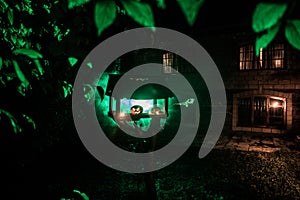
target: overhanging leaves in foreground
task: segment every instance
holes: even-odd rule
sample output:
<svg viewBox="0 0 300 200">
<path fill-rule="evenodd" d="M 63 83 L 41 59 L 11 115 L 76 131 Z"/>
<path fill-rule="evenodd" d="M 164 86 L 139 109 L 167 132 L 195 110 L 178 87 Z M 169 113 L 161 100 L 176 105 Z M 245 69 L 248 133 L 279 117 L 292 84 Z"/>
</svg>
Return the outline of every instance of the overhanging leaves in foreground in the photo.
<svg viewBox="0 0 300 200">
<path fill-rule="evenodd" d="M 69 57 L 68 60 L 71 66 L 73 67 L 78 61 L 78 59 L 73 57 Z"/>
<path fill-rule="evenodd" d="M 85 200 L 89 200 L 89 198 L 85 193 L 81 192 L 78 190 L 73 190 L 73 192 L 78 194 Z"/>
<path fill-rule="evenodd" d="M 116 5 L 114 1 L 110 0 L 104 0 L 106 1 L 101 1 L 96 3 L 95 7 L 95 11 L 94 15 L 96 27 L 98 30 L 98 36 L 100 36 L 103 31 L 111 25 L 114 21 L 116 17 Z"/>
<path fill-rule="evenodd" d="M 285 35 L 290 44 L 297 49 L 300 50 L 300 20 L 289 20 L 287 24 L 285 30 Z"/>
<path fill-rule="evenodd" d="M 252 27 L 254 31 L 258 33 L 259 32 L 266 30 L 270 28 L 276 24 L 284 14 L 287 8 L 287 3 L 280 3 L 282 4 L 276 3 L 269 3 L 263 2 L 265 3 L 261 3 L 257 4 L 252 17 Z"/>
<path fill-rule="evenodd" d="M 154 27 L 154 18 L 151 6 L 146 3 L 138 2 L 140 1 L 130 0 L 123 0 L 121 1 L 125 9 L 127 14 L 131 17 L 138 23 L 143 26 L 148 27 Z"/>
<path fill-rule="evenodd" d="M 71 9 L 75 7 L 80 6 L 90 1 L 91 0 L 68 0 L 68 8 Z"/>
<path fill-rule="evenodd" d="M 17 76 L 21 82 L 22 87 L 26 88 L 25 89 L 29 87 L 30 85 L 30 83 L 29 82 L 20 68 L 18 62 L 16 60 L 12 60 L 13 65 L 15 69 L 15 73 L 16 71 Z"/>
<path fill-rule="evenodd" d="M 43 58 L 42 54 L 40 54 L 40 53 L 36 51 L 31 49 L 27 49 L 23 48 L 24 49 L 18 49 L 13 51 L 13 53 L 17 55 L 20 54 L 25 55 L 33 59 Z"/>
<path fill-rule="evenodd" d="M 24 49 L 18 49 L 12 52 L 17 55 L 22 54 L 20 55 L 25 55 L 35 60 L 34 61 L 34 62 L 37 68 L 40 75 L 43 75 L 44 73 L 44 71 L 38 59 L 41 58 L 43 58 L 42 54 L 40 54 L 40 53 L 36 51 L 31 49 L 27 49 L 23 48 Z"/>
<path fill-rule="evenodd" d="M 22 132 L 22 128 L 18 125 L 17 121 L 13 115 L 7 111 L 6 111 L 2 109 L 0 109 L 0 118 L 1 120 L 1 115 L 2 113 L 8 117 L 13 128 L 14 132 L 15 133 Z"/>
<path fill-rule="evenodd" d="M 157 6 L 158 8 L 165 9 L 166 7 L 165 0 L 156 0 Z"/>
<path fill-rule="evenodd" d="M 36 125 L 33 119 L 28 116 L 24 114 L 22 115 L 27 121 L 27 122 L 32 124 L 34 130 L 35 128 L 36 130 Z"/>
<path fill-rule="evenodd" d="M 280 26 L 279 24 L 274 27 L 270 29 L 269 28 L 266 34 L 265 32 L 265 34 L 261 36 L 256 39 L 255 49 L 256 55 L 257 56 L 259 55 L 259 51 L 262 47 L 263 48 L 267 47 L 270 42 L 274 39 L 279 30 Z"/>
<path fill-rule="evenodd" d="M 181 8 L 188 23 L 191 27 L 194 24 L 198 15 L 199 9 L 202 5 L 204 1 L 205 0 L 177 0 L 178 3 Z"/>
</svg>

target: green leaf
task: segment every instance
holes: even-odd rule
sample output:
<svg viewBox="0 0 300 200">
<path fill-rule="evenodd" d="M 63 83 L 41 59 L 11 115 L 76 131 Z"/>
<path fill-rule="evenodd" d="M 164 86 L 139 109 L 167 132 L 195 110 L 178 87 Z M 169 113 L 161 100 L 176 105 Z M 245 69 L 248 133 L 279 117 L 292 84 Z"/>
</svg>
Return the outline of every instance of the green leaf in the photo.
<svg viewBox="0 0 300 200">
<path fill-rule="evenodd" d="M 13 115 L 7 111 L 0 109 L 0 114 L 2 113 L 6 115 L 9 119 L 13 128 L 14 132 L 15 133 L 22 132 L 22 128 L 18 125 L 17 121 Z"/>
<path fill-rule="evenodd" d="M 71 95 L 73 90 L 73 86 L 65 81 L 63 83 L 63 87 L 62 85 L 64 92 L 64 98 L 65 98 L 69 95 Z"/>
<path fill-rule="evenodd" d="M 0 0 L 0 9 L 2 13 L 4 13 L 8 7 L 8 5 L 4 0 Z"/>
<path fill-rule="evenodd" d="M 34 130 L 35 128 L 36 130 L 36 125 L 33 119 L 28 116 L 24 114 L 22 115 L 27 121 L 27 122 L 32 124 Z"/>
<path fill-rule="evenodd" d="M 21 48 L 23 49 L 18 49 L 13 51 L 13 53 L 17 55 L 20 54 L 25 55 L 33 59 L 43 58 L 43 57 L 39 52 L 35 51 L 36 50 Z"/>
<path fill-rule="evenodd" d="M 138 23 L 143 26 L 148 27 L 152 27 L 154 30 L 154 18 L 151 6 L 149 4 L 133 0 L 123 0 L 121 1 L 125 9 L 127 14 Z"/>
<path fill-rule="evenodd" d="M 290 44 L 297 49 L 300 50 L 300 20 L 289 20 L 286 26 L 285 31 L 285 35 Z"/>
<path fill-rule="evenodd" d="M 75 7 L 81 6 L 90 1 L 91 0 L 68 0 L 68 8 L 71 9 Z"/>
<path fill-rule="evenodd" d="M 73 57 L 69 57 L 68 59 L 71 66 L 72 68 L 78 61 L 78 59 Z"/>
<path fill-rule="evenodd" d="M 93 64 L 90 62 L 88 62 L 87 65 L 91 70 L 93 68 Z"/>
<path fill-rule="evenodd" d="M 43 75 L 44 74 L 44 70 L 42 66 L 41 65 L 40 61 L 38 59 L 34 59 L 34 62 L 40 75 Z"/>
<path fill-rule="evenodd" d="M 114 21 L 116 17 L 116 5 L 114 1 L 110 0 L 106 0 L 98 2 L 97 2 L 95 6 L 95 11 L 94 15 L 96 27 L 98 30 L 98 36 L 100 36 L 104 30 L 110 26 Z"/>
<path fill-rule="evenodd" d="M 273 3 L 261 2 L 263 3 L 258 3 L 254 11 L 252 18 L 252 27 L 254 31 L 258 33 L 259 32 L 266 30 L 270 28 L 276 24 L 284 14 L 287 8 L 287 3 Z"/>
<path fill-rule="evenodd" d="M 0 59 L 0 71 L 2 69 L 3 61 L 1 56 Z"/>
<path fill-rule="evenodd" d="M 77 190 L 73 190 L 74 193 L 78 193 L 84 200 L 89 200 L 89 197 L 84 193 Z"/>
<path fill-rule="evenodd" d="M 8 15 L 8 19 L 11 25 L 13 25 L 14 17 L 13 13 L 13 9 L 11 8 L 9 8 L 7 15 Z"/>
<path fill-rule="evenodd" d="M 278 32 L 280 27 L 280 24 L 278 24 L 272 28 L 268 29 L 267 33 L 264 34 L 256 39 L 255 49 L 256 55 L 257 57 L 259 54 L 260 48 L 264 48 L 268 46 L 270 42 L 274 39 Z"/>
<path fill-rule="evenodd" d="M 15 71 L 17 75 L 17 76 L 22 83 L 22 86 L 24 86 L 24 88 L 28 88 L 30 84 L 29 83 L 29 82 L 20 68 L 18 62 L 15 60 L 11 61 L 13 62 L 13 65 L 15 69 Z"/>
<path fill-rule="evenodd" d="M 195 22 L 196 21 L 199 10 L 199 9 L 203 4 L 204 0 L 177 0 L 178 3 L 181 8 L 182 11 L 189 25 L 192 27 Z"/>
<path fill-rule="evenodd" d="M 89 84 L 84 84 L 83 90 L 85 94 L 84 93 L 84 97 L 85 97 L 87 101 L 89 101 L 94 97 L 95 93 L 95 89 Z"/>
<path fill-rule="evenodd" d="M 163 9 L 167 8 L 166 7 L 165 0 L 156 0 L 157 2 L 157 7 Z"/>
</svg>

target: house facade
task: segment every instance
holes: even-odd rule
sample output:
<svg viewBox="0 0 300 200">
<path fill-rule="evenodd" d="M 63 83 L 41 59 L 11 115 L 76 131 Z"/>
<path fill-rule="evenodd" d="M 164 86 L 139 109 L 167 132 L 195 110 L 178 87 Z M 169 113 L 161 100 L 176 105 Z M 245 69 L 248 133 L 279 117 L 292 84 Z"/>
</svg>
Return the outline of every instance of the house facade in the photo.
<svg viewBox="0 0 300 200">
<path fill-rule="evenodd" d="M 279 34 L 266 48 L 255 51 L 255 45 L 256 35 L 250 32 L 226 32 L 218 37 L 210 37 L 215 42 L 210 43 L 208 37 L 202 37 L 208 42 L 204 42 L 218 66 L 223 77 L 227 95 L 227 110 L 228 112 L 226 120 L 225 129 L 236 131 L 258 132 L 279 134 L 296 133 L 300 130 L 300 51 L 289 44 L 283 35 Z"/>
<path fill-rule="evenodd" d="M 300 51 L 291 46 L 284 37 L 279 34 L 266 48 L 255 51 L 255 43 L 256 35 L 248 31 L 229 31 L 223 30 L 215 31 L 211 32 L 196 34 L 191 36 L 196 40 L 205 48 L 216 64 L 222 76 L 226 90 L 227 100 L 227 112 L 224 130 L 231 131 L 236 131 L 259 132 L 276 134 L 297 133 L 300 129 Z M 207 90 L 205 83 L 188 62 L 174 53 L 151 49 L 133 52 L 120 58 L 117 62 L 117 66 L 121 67 L 121 73 L 125 72 L 129 68 L 151 62 L 162 64 L 161 74 L 167 74 L 176 76 L 177 72 L 183 74 L 192 84 L 197 94 L 200 94 L 200 103 L 204 109 L 209 106 L 209 100 Z"/>
</svg>

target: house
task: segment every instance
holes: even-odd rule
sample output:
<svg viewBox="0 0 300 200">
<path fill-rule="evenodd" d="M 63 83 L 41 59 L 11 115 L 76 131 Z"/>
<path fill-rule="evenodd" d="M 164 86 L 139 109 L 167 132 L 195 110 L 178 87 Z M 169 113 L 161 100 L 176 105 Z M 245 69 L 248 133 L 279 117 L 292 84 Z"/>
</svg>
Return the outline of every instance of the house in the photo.
<svg viewBox="0 0 300 200">
<path fill-rule="evenodd" d="M 198 41 L 207 51 L 211 56 L 219 69 L 223 79 L 226 91 L 227 99 L 227 111 L 224 129 L 228 131 L 238 131 L 257 132 L 277 134 L 297 133 L 300 129 L 300 51 L 291 46 L 281 33 L 266 48 L 260 49 L 258 57 L 255 53 L 255 42 L 256 36 L 251 30 L 243 31 L 230 28 L 232 29 L 223 29 L 191 34 L 191 37 Z M 122 75 L 125 69 L 145 63 L 154 62 L 162 64 L 161 74 L 174 75 L 181 73 L 190 81 L 200 98 L 199 102 L 207 115 L 209 111 L 208 106 L 210 102 L 205 83 L 192 67 L 186 60 L 171 52 L 166 52 L 161 50 L 149 49 L 142 49 L 123 56 L 115 63 L 111 67 L 118 65 Z M 209 122 L 205 116 L 202 121 L 206 126 Z"/>
</svg>

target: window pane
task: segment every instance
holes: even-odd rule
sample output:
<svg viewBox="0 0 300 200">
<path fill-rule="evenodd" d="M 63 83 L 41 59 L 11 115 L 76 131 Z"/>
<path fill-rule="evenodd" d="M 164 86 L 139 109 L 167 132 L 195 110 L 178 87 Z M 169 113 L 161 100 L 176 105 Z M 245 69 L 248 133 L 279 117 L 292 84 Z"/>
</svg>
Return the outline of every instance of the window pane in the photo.
<svg viewBox="0 0 300 200">
<path fill-rule="evenodd" d="M 266 125 L 267 123 L 267 98 L 265 97 L 255 97 L 254 100 L 254 125 Z"/>
<path fill-rule="evenodd" d="M 265 60 L 265 68 L 269 69 L 273 69 L 284 68 L 284 45 L 282 44 L 274 44 L 272 45 L 271 45 L 266 49 L 264 58 Z"/>
<path fill-rule="evenodd" d="M 272 99 L 271 97 L 270 101 L 269 118 L 269 124 L 272 126 L 276 126 L 280 127 L 284 125 L 284 101 L 276 99 Z"/>
<path fill-rule="evenodd" d="M 169 52 L 168 53 L 164 53 L 163 56 L 163 67 L 164 73 L 172 73 L 173 71 L 172 66 L 173 68 L 173 54 Z"/>
<path fill-rule="evenodd" d="M 251 117 L 252 109 L 251 98 L 244 98 L 239 100 L 238 111 L 238 125 L 241 126 L 251 125 Z"/>
<path fill-rule="evenodd" d="M 254 53 L 253 50 L 253 45 L 246 45 L 248 46 L 241 47 L 240 50 L 240 70 L 243 70 L 252 69 L 253 63 L 253 57 Z"/>
</svg>

